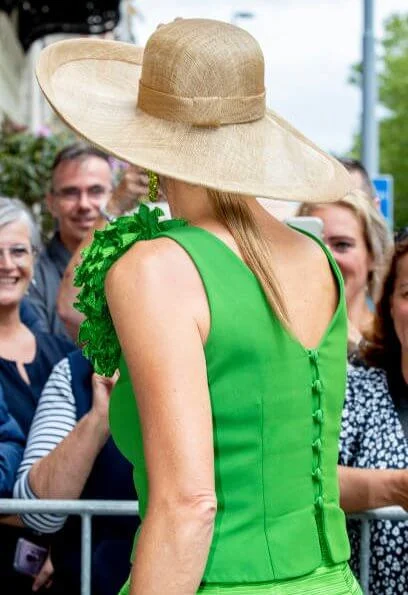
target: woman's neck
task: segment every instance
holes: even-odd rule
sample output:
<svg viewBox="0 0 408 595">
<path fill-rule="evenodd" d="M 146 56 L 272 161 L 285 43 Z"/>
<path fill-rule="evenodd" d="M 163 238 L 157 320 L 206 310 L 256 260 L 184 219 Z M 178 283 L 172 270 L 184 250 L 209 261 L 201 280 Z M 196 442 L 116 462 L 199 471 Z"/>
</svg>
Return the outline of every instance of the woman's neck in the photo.
<svg viewBox="0 0 408 595">
<path fill-rule="evenodd" d="M 368 307 L 365 293 L 362 292 L 351 301 L 347 302 L 348 317 L 354 327 L 359 330 L 361 334 L 370 333 L 373 321 L 373 314 Z"/>
<path fill-rule="evenodd" d="M 194 225 L 201 221 L 218 220 L 213 203 L 209 196 L 206 188 L 172 179 L 166 177 L 165 184 L 166 194 L 172 217 L 185 219 L 190 223 Z M 256 201 L 253 197 L 249 197 L 241 196 L 241 200 L 244 200 L 249 206 L 255 217 L 271 217 Z"/>
<path fill-rule="evenodd" d="M 167 197 L 172 217 L 186 219 L 189 223 L 194 224 L 200 220 L 215 219 L 215 212 L 213 206 L 205 188 L 198 186 L 167 178 L 165 184 Z"/>
<path fill-rule="evenodd" d="M 21 321 L 20 314 L 20 309 L 19 305 L 15 305 L 8 307 L 0 307 L 0 334 L 3 335 L 6 333 L 10 334 L 18 330 L 20 330 L 23 325 Z"/>
</svg>

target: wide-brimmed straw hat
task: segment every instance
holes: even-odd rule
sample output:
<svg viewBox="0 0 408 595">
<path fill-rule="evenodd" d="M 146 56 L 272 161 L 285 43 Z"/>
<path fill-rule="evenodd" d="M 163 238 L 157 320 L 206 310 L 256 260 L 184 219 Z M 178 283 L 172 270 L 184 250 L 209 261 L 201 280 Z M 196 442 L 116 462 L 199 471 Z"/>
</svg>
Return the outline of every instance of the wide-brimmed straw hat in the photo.
<svg viewBox="0 0 408 595">
<path fill-rule="evenodd" d="M 70 127 L 97 146 L 128 162 L 170 177 L 222 191 L 278 199 L 314 202 L 334 201 L 343 197 L 350 188 L 350 179 L 343 166 L 316 146 L 277 114 L 265 107 L 264 62 L 261 49 L 252 36 L 242 29 L 224 22 L 202 19 L 181 19 L 159 28 L 149 39 L 144 50 L 127 43 L 87 38 L 62 41 L 51 45 L 42 51 L 37 68 L 39 84 L 53 108 Z"/>
</svg>

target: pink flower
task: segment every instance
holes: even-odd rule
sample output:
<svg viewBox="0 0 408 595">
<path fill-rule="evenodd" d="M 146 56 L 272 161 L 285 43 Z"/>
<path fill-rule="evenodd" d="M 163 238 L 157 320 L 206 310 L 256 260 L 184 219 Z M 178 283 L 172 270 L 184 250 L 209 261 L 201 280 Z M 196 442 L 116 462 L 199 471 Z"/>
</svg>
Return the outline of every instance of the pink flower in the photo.
<svg viewBox="0 0 408 595">
<path fill-rule="evenodd" d="M 36 136 L 40 137 L 44 137 L 46 138 L 50 136 L 51 136 L 52 132 L 51 129 L 44 125 L 38 128 L 36 132 Z"/>
<path fill-rule="evenodd" d="M 110 156 L 109 157 L 109 161 L 111 168 L 114 172 L 119 172 L 129 167 L 128 163 L 122 161 L 114 157 Z"/>
</svg>

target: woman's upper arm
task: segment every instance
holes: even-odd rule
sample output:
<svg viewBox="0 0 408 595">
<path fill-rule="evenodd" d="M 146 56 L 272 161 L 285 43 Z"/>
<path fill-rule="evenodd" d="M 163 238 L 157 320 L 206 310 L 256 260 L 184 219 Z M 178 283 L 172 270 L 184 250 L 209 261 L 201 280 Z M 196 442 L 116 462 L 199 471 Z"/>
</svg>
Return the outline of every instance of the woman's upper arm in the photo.
<svg viewBox="0 0 408 595">
<path fill-rule="evenodd" d="M 212 421 L 204 351 L 195 309 L 198 301 L 194 299 L 194 286 L 203 291 L 197 272 L 184 251 L 171 240 L 162 239 L 137 244 L 110 270 L 106 282 L 106 292 L 111 314 L 131 376 L 142 426 L 144 451 L 149 481 L 149 499 L 151 504 L 165 498 L 176 499 L 208 497 L 214 495 L 214 477 Z"/>
</svg>

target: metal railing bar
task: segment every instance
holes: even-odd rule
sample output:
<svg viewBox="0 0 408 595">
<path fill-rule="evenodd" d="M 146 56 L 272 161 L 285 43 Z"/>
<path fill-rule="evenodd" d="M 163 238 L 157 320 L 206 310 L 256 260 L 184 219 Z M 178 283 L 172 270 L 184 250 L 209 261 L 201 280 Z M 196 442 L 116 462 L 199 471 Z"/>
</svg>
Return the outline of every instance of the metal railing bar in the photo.
<svg viewBox="0 0 408 595">
<path fill-rule="evenodd" d="M 369 595 L 369 585 L 370 563 L 370 521 L 367 519 L 362 519 L 361 523 L 360 552 L 359 550 L 360 566 L 360 584 L 363 591 L 365 595 Z"/>
<path fill-rule="evenodd" d="M 91 564 L 92 562 L 91 557 L 92 523 L 92 515 L 88 513 L 83 513 L 81 516 L 81 595 L 91 595 Z"/>
<path fill-rule="evenodd" d="M 359 552 L 360 570 L 360 576 L 359 578 L 361 587 L 365 595 L 369 595 L 370 556 L 371 555 L 370 534 L 370 521 L 377 520 L 384 520 L 401 521 L 408 520 L 408 513 L 401 507 L 396 506 L 392 507 L 385 507 L 366 511 L 363 513 L 349 514 L 348 519 L 356 519 L 361 521 L 360 534 L 360 548 Z"/>
<path fill-rule="evenodd" d="M 402 508 L 398 506 L 393 506 L 391 507 L 385 507 L 369 510 L 362 513 L 358 513 L 348 514 L 346 518 L 353 519 L 357 519 L 364 520 L 362 519 L 375 520 L 392 520 L 397 521 L 404 520 L 408 520 L 408 513 Z"/>
<path fill-rule="evenodd" d="M 35 500 L 13 499 L 0 499 L 0 514 L 48 513 L 67 514 L 73 514 L 80 515 L 84 513 L 90 513 L 98 515 L 106 515 L 110 516 L 123 515 L 138 515 L 139 507 L 138 501 L 114 501 L 92 500 Z"/>
<path fill-rule="evenodd" d="M 40 500 L 0 499 L 0 514 L 53 513 L 67 515 L 81 515 L 81 595 L 91 595 L 91 551 L 92 517 L 100 515 L 112 516 L 135 515 L 139 513 L 139 501 L 70 500 Z M 374 509 L 359 513 L 348 514 L 346 518 L 361 520 L 360 565 L 360 584 L 365 595 L 369 595 L 370 551 L 370 522 L 375 520 L 408 521 L 408 513 L 399 506 Z"/>
</svg>

